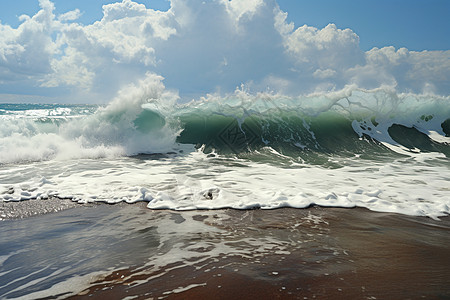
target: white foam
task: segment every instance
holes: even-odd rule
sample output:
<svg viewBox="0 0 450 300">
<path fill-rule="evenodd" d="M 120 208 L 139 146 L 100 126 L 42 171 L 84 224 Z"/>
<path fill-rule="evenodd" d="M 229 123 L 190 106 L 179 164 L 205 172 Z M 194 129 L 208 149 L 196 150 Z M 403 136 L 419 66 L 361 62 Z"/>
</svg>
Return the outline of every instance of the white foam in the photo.
<svg viewBox="0 0 450 300">
<path fill-rule="evenodd" d="M 149 208 L 182 210 L 230 208 L 241 209 L 257 208 L 270 209 L 285 207 L 305 208 L 313 204 L 324 206 L 349 207 L 365 207 L 375 211 L 395 212 L 403 214 L 436 217 L 450 214 L 450 191 L 447 186 L 450 181 L 449 165 L 432 163 L 437 159 L 443 159 L 441 155 L 419 153 L 417 157 L 427 156 L 422 160 L 417 158 L 408 158 L 387 162 L 366 161 L 358 158 L 350 158 L 345 167 L 334 169 L 298 164 L 287 169 L 235 158 L 235 162 L 244 167 L 239 167 L 235 164 L 229 164 L 231 158 L 209 157 L 199 151 L 189 151 L 186 146 L 185 151 L 186 155 L 168 159 L 150 160 L 140 160 L 125 157 L 112 160 L 82 160 L 67 164 L 67 162 L 37 163 L 29 174 L 30 178 L 26 180 L 9 179 L 11 173 L 6 170 L 0 171 L 0 201 L 18 201 L 30 199 L 44 199 L 52 195 L 83 202 L 104 202 L 108 203 L 146 201 Z M 25 171 L 28 166 L 17 166 L 13 172 Z"/>
<path fill-rule="evenodd" d="M 166 91 L 160 77 L 153 74 L 146 74 L 148 76 L 136 84 L 125 87 L 113 101 L 106 108 L 101 108 L 94 114 L 85 116 L 86 111 L 80 111 L 78 115 L 73 115 L 70 108 L 59 107 L 50 109 L 36 109 L 14 112 L 10 115 L 2 116 L 2 126 L 0 130 L 0 164 L 48 160 L 67 160 L 81 158 L 113 157 L 143 153 L 168 152 L 172 150 L 180 130 L 176 121 L 171 121 L 171 111 L 177 99 L 176 93 Z M 136 124 L 141 114 L 151 108 L 157 109 L 157 113 L 164 123 L 161 127 L 148 131 L 140 130 Z M 37 122 L 44 117 L 50 120 L 62 117 L 66 122 Z M 73 116 L 70 120 L 67 116 Z"/>
<path fill-rule="evenodd" d="M 409 155 L 414 152 L 419 152 L 419 149 L 409 149 L 399 144 L 390 137 L 388 130 L 393 124 L 398 124 L 409 128 L 413 128 L 425 134 L 435 142 L 449 144 L 450 138 L 445 136 L 441 124 L 449 117 L 450 111 L 450 106 L 448 105 L 449 97 L 433 97 L 426 95 L 422 95 L 406 94 L 398 95 L 394 93 L 382 92 L 369 93 L 365 92 L 357 91 L 357 97 L 348 98 L 349 106 L 354 108 L 349 110 L 353 114 L 356 112 L 355 105 L 364 109 L 360 111 L 366 116 L 359 121 L 355 120 L 351 123 L 355 132 L 361 136 L 364 134 L 373 138 L 392 150 L 401 154 Z M 354 98 L 359 99 L 356 102 Z"/>
<path fill-rule="evenodd" d="M 439 133 L 433 130 L 431 130 L 426 133 L 432 140 L 433 140 L 439 143 L 443 143 L 450 144 L 450 137 L 447 137 L 441 133 Z"/>
</svg>

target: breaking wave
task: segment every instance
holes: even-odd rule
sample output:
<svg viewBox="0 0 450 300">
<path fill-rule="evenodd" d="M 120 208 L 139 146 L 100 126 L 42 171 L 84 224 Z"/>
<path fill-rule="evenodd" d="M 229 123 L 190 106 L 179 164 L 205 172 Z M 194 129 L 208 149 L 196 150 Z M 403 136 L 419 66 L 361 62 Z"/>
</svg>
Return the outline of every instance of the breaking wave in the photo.
<svg viewBox="0 0 450 300">
<path fill-rule="evenodd" d="M 60 159 L 130 156 L 145 153 L 164 153 L 176 151 L 178 144 L 194 144 L 208 152 L 214 151 L 221 154 L 246 155 L 253 152 L 272 151 L 314 163 L 320 161 L 319 156 L 334 155 L 370 157 L 393 154 L 414 155 L 421 152 L 438 152 L 450 157 L 450 111 L 449 98 L 432 95 L 398 94 L 393 91 L 380 89 L 369 91 L 350 88 L 333 93 L 294 97 L 264 93 L 252 94 L 240 89 L 225 97 L 210 95 L 202 99 L 185 104 L 177 104 L 177 93 L 165 90 L 161 76 L 149 75 L 138 84 L 128 86 L 106 107 L 58 105 L 24 105 L 0 104 L 0 116 L 2 124 L 0 131 L 0 163 L 8 163 Z"/>
</svg>

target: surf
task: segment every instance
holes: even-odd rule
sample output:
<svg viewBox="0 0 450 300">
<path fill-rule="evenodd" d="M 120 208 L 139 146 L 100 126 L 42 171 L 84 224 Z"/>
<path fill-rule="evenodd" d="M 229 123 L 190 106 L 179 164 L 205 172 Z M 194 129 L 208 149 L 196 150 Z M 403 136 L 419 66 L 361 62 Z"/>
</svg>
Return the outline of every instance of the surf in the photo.
<svg viewBox="0 0 450 300">
<path fill-rule="evenodd" d="M 400 94 L 388 89 L 364 90 L 351 87 L 338 92 L 306 95 L 294 97 L 271 93 L 249 93 L 243 86 L 227 96 L 212 95 L 187 103 L 178 103 L 177 93 L 165 89 L 160 76 L 150 75 L 135 85 L 126 86 L 107 106 L 91 106 L 0 104 L 2 125 L 0 132 L 0 163 L 15 163 L 44 160 L 130 156 L 142 154 L 175 152 L 179 144 L 190 144 L 202 149 L 208 153 L 213 152 L 223 155 L 233 155 L 249 157 L 249 153 L 277 153 L 311 163 L 320 163 L 321 157 L 336 155 L 347 157 L 356 156 L 374 159 L 378 156 L 394 155 L 413 155 L 432 152 L 450 157 L 450 114 L 449 97 L 432 95 Z"/>
</svg>

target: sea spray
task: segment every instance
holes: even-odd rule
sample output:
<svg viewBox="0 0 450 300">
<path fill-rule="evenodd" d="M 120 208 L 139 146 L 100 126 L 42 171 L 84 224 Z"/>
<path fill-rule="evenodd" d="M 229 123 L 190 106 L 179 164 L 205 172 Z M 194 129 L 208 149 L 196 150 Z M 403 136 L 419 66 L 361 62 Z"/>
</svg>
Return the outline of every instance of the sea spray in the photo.
<svg viewBox="0 0 450 300">
<path fill-rule="evenodd" d="M 171 117 L 178 98 L 177 94 L 166 90 L 162 82 L 162 77 L 154 74 L 148 73 L 145 79 L 139 81 L 136 85 L 132 84 L 122 89 L 117 97 L 107 106 L 98 110 L 95 115 L 77 122 L 72 122 L 63 128 L 63 134 L 68 137 L 82 140 L 82 144 L 88 147 L 95 147 L 101 145 L 122 148 L 122 155 L 134 155 L 142 153 L 171 152 L 179 131 L 177 121 Z"/>
<path fill-rule="evenodd" d="M 110 104 L 92 111 L 88 104 L 84 110 L 65 111 L 65 114 L 53 114 L 59 109 L 58 105 L 43 108 L 30 105 L 30 109 L 12 110 L 4 108 L 1 117 L 2 126 L 0 132 L 0 163 L 15 163 L 56 159 L 96 158 L 135 155 L 141 153 L 168 152 L 172 150 L 179 131 L 177 120 L 171 117 L 177 97 L 176 93 L 165 90 L 161 77 L 150 73 L 135 85 L 126 86 Z M 8 104 L 1 107 L 7 108 L 12 105 Z"/>
</svg>

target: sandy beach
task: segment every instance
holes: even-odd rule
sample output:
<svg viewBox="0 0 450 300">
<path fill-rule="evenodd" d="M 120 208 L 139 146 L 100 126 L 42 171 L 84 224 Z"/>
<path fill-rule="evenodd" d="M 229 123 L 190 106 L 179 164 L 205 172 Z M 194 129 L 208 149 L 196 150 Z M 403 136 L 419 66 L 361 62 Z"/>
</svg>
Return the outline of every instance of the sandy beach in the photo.
<svg viewBox="0 0 450 300">
<path fill-rule="evenodd" d="M 0 300 L 71 299 L 207 299 L 367 299 L 450 299 L 450 0 L 416 1 L 157 0 L 141 1 L 133 0 L 71 1 L 42 0 L 2 1 L 0 10 Z"/>
<path fill-rule="evenodd" d="M 91 207 L 80 206 L 59 212 L 16 220 L 2 221 L 3 230 L 1 240 L 3 252 L 20 252 L 3 260 L 0 279 L 0 295 L 6 299 L 19 297 L 38 298 L 101 299 L 217 299 L 326 299 L 334 298 L 357 299 L 445 299 L 450 297 L 450 258 L 449 254 L 450 236 L 450 218 L 445 217 L 440 220 L 369 211 L 365 209 L 347 209 L 312 207 L 308 209 L 249 210 L 157 211 L 146 209 L 144 205 L 98 205 Z M 54 270 L 74 269 L 74 273 L 40 274 L 42 280 L 22 275 L 15 278 L 13 269 L 22 267 L 24 272 L 36 273 L 35 266 L 43 266 L 52 254 L 48 252 L 57 252 L 49 263 Z M 19 261 L 22 254 L 28 256 L 29 266 L 23 266 Z M 61 249 L 55 250 L 47 245 L 61 243 L 62 238 L 67 245 L 58 244 Z M 80 257 L 71 261 L 63 260 L 64 255 Z M 27 247 L 26 239 L 39 242 Z M 15 286 L 7 283 L 16 280 L 20 285 Z M 33 258 L 26 255 L 28 250 L 33 252 Z"/>
</svg>

